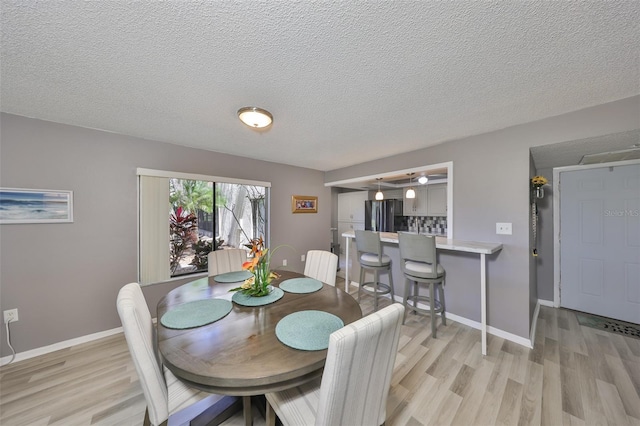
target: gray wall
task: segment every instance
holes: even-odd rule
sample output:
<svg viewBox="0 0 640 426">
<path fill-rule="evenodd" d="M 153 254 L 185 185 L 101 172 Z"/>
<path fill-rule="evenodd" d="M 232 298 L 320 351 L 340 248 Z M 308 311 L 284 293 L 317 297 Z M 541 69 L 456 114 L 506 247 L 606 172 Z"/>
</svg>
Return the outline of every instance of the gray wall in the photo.
<svg viewBox="0 0 640 426">
<path fill-rule="evenodd" d="M 533 238 L 533 229 L 532 225 L 533 221 L 533 210 L 531 207 L 531 203 L 533 199 L 530 191 L 529 210 L 529 238 L 530 244 L 529 267 L 529 315 L 530 325 L 533 318 L 538 300 L 537 283 L 537 257 L 533 256 L 532 244 Z M 536 175 L 535 164 L 531 155 L 529 152 L 529 177 L 531 178 Z M 530 190 L 531 192 L 531 186 L 529 186 Z"/>
<path fill-rule="evenodd" d="M 536 261 L 537 271 L 537 284 L 538 298 L 545 301 L 553 301 L 554 297 L 554 251 L 553 218 L 553 169 L 538 169 L 535 174 L 544 176 L 550 182 L 544 188 L 545 193 L 544 198 L 538 200 L 538 251 L 539 255 Z"/>
<path fill-rule="evenodd" d="M 74 190 L 74 224 L 40 224 L 0 225 L 0 310 L 18 308 L 20 321 L 11 325 L 13 345 L 18 353 L 120 326 L 115 306 L 116 295 L 121 285 L 137 280 L 137 232 L 136 171 L 138 167 L 272 182 L 270 218 L 272 245 L 292 244 L 298 252 L 282 249 L 274 255 L 274 264 L 281 265 L 285 256 L 292 270 L 303 271 L 300 255 L 310 249 L 329 249 L 333 205 L 330 188 L 325 187 L 323 172 L 155 142 L 116 134 L 3 114 L 0 118 L 0 185 L 4 187 Z M 318 196 L 319 213 L 315 214 L 291 214 L 291 198 L 293 194 Z M 181 283 L 172 282 L 146 287 L 144 291 L 152 312 L 163 294 Z M 2 356 L 10 354 L 2 328 Z"/>
<path fill-rule="evenodd" d="M 525 338 L 529 338 L 530 326 L 530 301 L 533 285 L 530 281 L 529 211 L 530 147 L 574 140 L 636 129 L 640 128 L 640 96 L 629 98 L 542 120 L 450 142 L 416 151 L 327 172 L 324 181 L 329 182 L 449 161 L 454 161 L 454 213 L 453 234 L 455 239 L 504 243 L 502 253 L 488 257 L 488 321 L 490 325 Z M 450 310 L 457 315 L 479 321 L 478 257 L 443 254 L 449 257 L 447 272 L 447 303 Z M 495 235 L 495 222 L 513 222 L 513 236 Z"/>
<path fill-rule="evenodd" d="M 322 184 L 327 182 L 449 161 L 454 161 L 454 239 L 503 242 L 502 253 L 488 257 L 488 320 L 490 325 L 525 338 L 529 338 L 531 285 L 529 277 L 529 147 L 616 133 L 640 128 L 640 96 L 630 98 L 535 122 L 512 127 L 326 173 L 232 156 L 4 114 L 0 115 L 0 186 L 7 187 L 74 190 L 74 224 L 0 225 L 0 310 L 19 308 L 20 322 L 12 324 L 12 341 L 19 352 L 118 327 L 115 299 L 118 290 L 123 284 L 136 280 L 136 167 L 271 181 L 273 185 L 271 205 L 272 244 L 293 244 L 299 251 L 296 255 L 280 250 L 276 264 L 285 254 L 293 270 L 302 270 L 299 254 L 311 248 L 328 248 L 330 235 L 328 230 L 335 214 L 336 194 Z M 447 263 L 447 302 L 450 312 L 478 321 L 480 317 L 477 255 L 443 254 L 443 262 Z M 292 194 L 319 195 L 319 213 L 314 215 L 293 215 L 290 211 L 290 198 Z M 152 313 L 161 296 L 178 284 L 174 282 L 144 288 Z M 512 236 L 495 235 L 495 222 L 513 222 Z M 3 335 L 1 355 L 9 354 Z M 538 289 L 540 299 L 548 299 L 544 292 Z"/>
</svg>

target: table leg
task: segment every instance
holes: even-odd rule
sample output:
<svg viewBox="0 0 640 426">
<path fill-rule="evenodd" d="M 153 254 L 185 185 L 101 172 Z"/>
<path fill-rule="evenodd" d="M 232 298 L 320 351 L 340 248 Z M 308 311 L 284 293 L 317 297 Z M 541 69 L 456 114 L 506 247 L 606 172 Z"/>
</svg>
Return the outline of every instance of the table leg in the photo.
<svg viewBox="0 0 640 426">
<path fill-rule="evenodd" d="M 245 426 L 252 426 L 253 422 L 252 405 L 251 400 L 251 396 L 244 396 L 242 397 L 243 407 L 243 415 L 245 423 Z"/>
<path fill-rule="evenodd" d="M 481 253 L 481 264 L 480 266 L 481 270 L 480 274 L 481 274 L 481 323 L 482 346 L 482 354 L 487 356 L 487 335 L 486 300 L 486 257 L 484 253 Z"/>
<path fill-rule="evenodd" d="M 346 242 L 345 243 L 345 292 L 349 293 L 350 278 L 349 277 L 349 259 L 350 249 L 349 247 L 350 239 L 349 237 L 345 237 Z"/>
</svg>

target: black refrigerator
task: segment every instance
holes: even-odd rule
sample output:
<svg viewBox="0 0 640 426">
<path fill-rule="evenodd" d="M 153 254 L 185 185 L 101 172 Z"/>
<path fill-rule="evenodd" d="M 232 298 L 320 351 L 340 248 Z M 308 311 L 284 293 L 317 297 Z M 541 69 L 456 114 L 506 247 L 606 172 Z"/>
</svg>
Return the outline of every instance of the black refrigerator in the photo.
<svg viewBox="0 0 640 426">
<path fill-rule="evenodd" d="M 365 230 L 369 230 L 381 232 L 396 232 L 405 230 L 403 223 L 403 201 L 396 199 L 390 199 L 381 201 L 369 200 L 365 201 Z"/>
</svg>

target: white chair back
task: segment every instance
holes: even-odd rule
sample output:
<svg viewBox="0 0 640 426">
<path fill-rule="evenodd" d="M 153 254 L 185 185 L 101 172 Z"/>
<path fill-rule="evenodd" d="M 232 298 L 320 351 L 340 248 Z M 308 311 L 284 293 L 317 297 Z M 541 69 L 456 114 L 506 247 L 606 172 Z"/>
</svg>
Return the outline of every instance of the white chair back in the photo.
<svg viewBox="0 0 640 426">
<path fill-rule="evenodd" d="M 242 265 L 247 259 L 247 251 L 243 249 L 225 249 L 221 250 L 217 250 L 213 251 L 208 254 L 208 275 L 213 276 L 224 273 L 230 272 L 241 271 L 242 269 Z"/>
<path fill-rule="evenodd" d="M 120 289 L 117 299 L 117 308 L 123 327 L 125 338 L 134 363 L 147 404 L 149 419 L 153 425 L 159 425 L 169 418 L 168 401 L 168 391 L 154 345 L 154 327 L 149 310 L 139 284 L 131 282 Z"/>
<path fill-rule="evenodd" d="M 325 367 L 322 378 L 317 414 L 315 421 L 315 425 L 382 425 L 386 420 L 386 404 L 396 356 L 404 310 L 401 304 L 395 303 L 346 326 L 331 334 Z"/>
<path fill-rule="evenodd" d="M 338 261 L 338 256 L 331 252 L 320 250 L 309 250 L 307 253 L 305 262 L 304 275 L 314 278 L 335 287 L 337 267 Z"/>
</svg>

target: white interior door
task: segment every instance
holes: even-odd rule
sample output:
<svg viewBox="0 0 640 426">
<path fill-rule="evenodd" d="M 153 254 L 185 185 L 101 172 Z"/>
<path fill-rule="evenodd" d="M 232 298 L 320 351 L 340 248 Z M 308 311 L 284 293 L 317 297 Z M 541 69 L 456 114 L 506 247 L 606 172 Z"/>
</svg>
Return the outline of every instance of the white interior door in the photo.
<svg viewBox="0 0 640 426">
<path fill-rule="evenodd" d="M 562 172 L 560 176 L 560 292 L 561 306 L 572 309 L 635 323 L 640 323 L 640 164 Z"/>
</svg>

